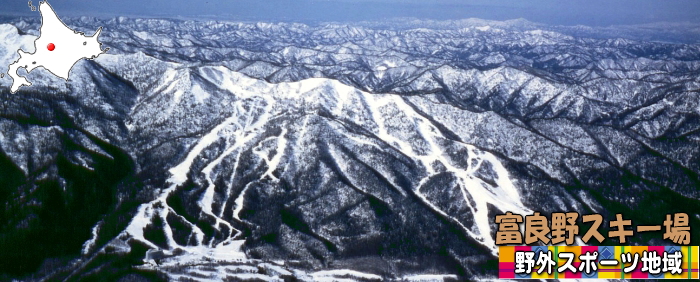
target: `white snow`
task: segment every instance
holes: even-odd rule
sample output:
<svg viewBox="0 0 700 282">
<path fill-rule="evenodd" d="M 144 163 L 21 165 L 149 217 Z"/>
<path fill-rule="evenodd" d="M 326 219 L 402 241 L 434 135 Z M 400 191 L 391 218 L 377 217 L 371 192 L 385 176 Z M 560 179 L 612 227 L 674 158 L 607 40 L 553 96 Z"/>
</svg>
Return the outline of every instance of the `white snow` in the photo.
<svg viewBox="0 0 700 282">
<path fill-rule="evenodd" d="M 182 163 L 168 171 L 172 174 L 168 181 L 176 186 L 182 185 L 188 178 L 187 175 L 189 173 L 192 163 L 201 153 L 204 149 L 219 139 L 219 133 L 225 128 L 236 122 L 240 118 L 237 116 L 231 116 L 222 123 L 217 126 L 207 134 L 203 136 L 190 152 Z"/>
<path fill-rule="evenodd" d="M 239 216 L 245 205 L 244 199 L 250 185 L 245 186 L 239 194 L 233 195 L 230 189 L 226 189 L 225 199 L 218 199 L 216 192 L 216 179 L 221 177 L 219 167 L 225 159 L 234 168 L 228 183 L 234 182 L 242 151 L 250 147 L 266 170 L 260 176 L 271 181 L 278 181 L 275 171 L 283 172 L 288 143 L 294 138 L 295 148 L 299 147 L 302 137 L 308 135 L 306 126 L 310 120 L 306 117 L 301 122 L 304 126 L 297 132 L 288 131 L 285 124 L 276 124 L 275 117 L 297 107 L 304 109 L 326 108 L 336 117 L 363 119 L 354 121 L 366 127 L 385 143 L 379 144 L 372 140 L 346 133 L 341 125 L 332 122 L 330 126 L 360 146 L 365 145 L 381 148 L 388 146 L 417 161 L 425 170 L 427 174 L 414 188 L 413 192 L 429 207 L 457 225 L 468 235 L 487 247 L 496 255 L 497 251 L 490 229 L 489 203 L 501 211 L 509 211 L 525 215 L 532 212 L 521 203 L 519 193 L 505 168 L 496 157 L 469 144 L 451 141 L 468 152 L 466 163 L 471 166 L 464 168 L 445 154 L 443 145 L 445 138 L 432 122 L 415 111 L 401 96 L 385 94 L 369 94 L 334 80 L 319 78 L 309 79 L 298 82 L 273 84 L 251 78 L 223 67 L 204 67 L 197 72 L 225 91 L 229 91 L 234 98 L 232 114 L 228 118 L 200 137 L 179 164 L 170 169 L 169 188 L 163 190 L 157 199 L 140 207 L 138 213 L 126 231 L 134 237 L 143 238 L 142 230 L 150 221 L 152 216 L 157 215 L 164 219 L 172 210 L 166 204 L 166 196 L 188 180 L 188 175 L 193 175 L 192 164 L 204 154 L 211 155 L 213 149 L 215 156 L 208 161 L 198 176 L 203 176 L 206 187 L 198 203 L 202 213 L 212 216 L 216 219 L 215 229 L 226 225 L 234 234 L 216 246 L 203 242 L 204 236 L 197 226 L 192 225 L 193 233 L 202 245 L 195 247 L 181 247 L 194 256 L 223 256 L 226 250 L 234 257 L 246 257 L 236 246 L 243 241 L 233 240 L 240 234 L 232 225 L 222 218 L 223 211 L 215 214 L 211 207 L 217 202 L 225 202 L 234 196 L 233 217 L 240 220 Z M 457 177 L 460 191 L 463 195 L 465 206 L 469 208 L 474 217 L 473 225 L 465 226 L 462 219 L 453 217 L 423 195 L 421 189 L 428 179 L 439 172 L 434 169 L 433 163 L 440 163 L 446 171 Z M 364 279 L 381 279 L 380 276 L 347 270 L 315 272 L 313 278 L 319 280 L 330 280 L 357 277 Z M 493 170 L 495 186 L 477 178 L 481 166 L 487 162 Z M 384 174 L 399 194 L 407 195 L 392 174 L 379 166 L 376 171 Z M 192 91 L 199 102 L 211 97 L 198 92 L 204 90 L 195 85 Z M 272 128 L 280 128 L 277 134 L 263 138 L 259 135 Z M 165 229 L 169 245 L 175 247 L 170 228 L 166 225 Z M 347 117 L 342 113 L 346 112 L 361 111 L 369 115 Z M 406 127 L 397 126 L 397 121 L 411 123 Z M 172 73 L 166 72 L 164 81 L 170 81 Z M 340 161 L 341 170 L 346 171 L 350 168 Z M 424 144 L 416 148 L 416 137 Z M 342 161 L 341 156 L 335 156 L 337 149 L 329 152 Z M 400 113 L 401 118 L 389 113 L 394 112 Z M 224 145 L 216 150 L 214 144 Z"/>
<path fill-rule="evenodd" d="M 311 274 L 315 281 L 338 281 L 338 279 L 346 278 L 353 279 L 378 280 L 383 280 L 381 276 L 361 272 L 353 270 L 345 269 L 340 269 L 336 270 L 331 270 L 321 271 L 315 272 Z"/>
<path fill-rule="evenodd" d="M 197 84 L 196 84 L 192 87 L 191 91 L 198 103 L 202 103 L 210 97 L 210 94 L 201 88 L 201 86 Z"/>
<path fill-rule="evenodd" d="M 286 149 L 287 139 L 283 136 L 287 134 L 287 129 L 283 127 L 281 135 L 274 138 L 277 140 L 276 153 L 271 159 L 268 159 L 267 152 L 257 150 L 253 150 L 260 158 L 264 160 L 268 168 L 261 178 L 268 177 L 276 181 L 279 180 L 272 173 L 276 170 L 280 162 L 281 158 L 284 153 L 285 147 Z"/>
<path fill-rule="evenodd" d="M 100 227 L 103 221 L 99 221 L 92 229 L 91 235 L 92 233 L 92 235 L 90 239 L 83 244 L 83 247 L 81 252 L 83 255 L 87 255 L 95 245 Z"/>
</svg>

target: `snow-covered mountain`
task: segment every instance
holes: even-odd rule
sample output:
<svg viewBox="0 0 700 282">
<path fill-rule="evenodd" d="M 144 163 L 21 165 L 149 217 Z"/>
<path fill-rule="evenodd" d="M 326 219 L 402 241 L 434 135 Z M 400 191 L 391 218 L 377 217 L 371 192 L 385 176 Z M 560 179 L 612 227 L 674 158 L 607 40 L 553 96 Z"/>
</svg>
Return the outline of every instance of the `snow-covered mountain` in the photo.
<svg viewBox="0 0 700 282">
<path fill-rule="evenodd" d="M 0 214 L 0 259 L 15 262 L 0 266 L 6 277 L 62 279 L 123 278 L 310 280 L 342 278 L 361 280 L 429 278 L 468 279 L 497 277 L 494 216 L 508 211 L 523 214 L 571 211 L 602 214 L 608 219 L 621 212 L 638 224 L 660 224 L 667 212 L 691 212 L 691 227 L 700 223 L 700 97 L 700 44 L 645 42 L 637 39 L 581 37 L 591 29 L 550 27 L 519 20 L 503 22 L 480 21 L 341 24 L 239 23 L 116 18 L 109 20 L 78 18 L 67 21 L 74 28 L 105 26 L 101 39 L 111 52 L 75 66 L 68 83 L 38 69 L 28 75 L 34 85 L 12 96 L 8 76 L 0 80 L 0 200 L 7 206 Z M 15 59 L 17 46 L 32 46 L 38 23 L 17 19 L 0 26 L 0 66 Z M 630 238 L 634 244 L 665 245 L 659 233 Z"/>
</svg>

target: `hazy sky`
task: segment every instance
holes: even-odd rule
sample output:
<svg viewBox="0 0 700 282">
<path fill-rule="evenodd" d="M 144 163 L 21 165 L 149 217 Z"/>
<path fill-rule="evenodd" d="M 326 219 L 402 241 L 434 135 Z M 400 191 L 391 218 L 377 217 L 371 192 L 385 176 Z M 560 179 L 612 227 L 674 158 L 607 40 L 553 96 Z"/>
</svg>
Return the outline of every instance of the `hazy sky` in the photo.
<svg viewBox="0 0 700 282">
<path fill-rule="evenodd" d="M 644 23 L 664 21 L 700 21 L 700 0 L 506 0 L 375 0 L 248 0 L 218 1 L 208 0 L 198 1 L 176 0 L 114 0 L 108 1 L 68 0 L 50 0 L 49 2 L 60 15 L 115 16 L 163 16 L 167 17 L 186 16 L 186 17 L 211 15 L 236 20 L 295 21 L 343 21 L 376 20 L 399 17 L 413 17 L 423 19 L 462 19 L 471 17 L 496 20 L 524 18 L 532 21 L 553 24 L 576 25 L 603 25 Z M 0 14 L 30 13 L 26 0 L 0 0 Z M 33 5 L 38 5 L 39 1 L 35 0 Z"/>
</svg>

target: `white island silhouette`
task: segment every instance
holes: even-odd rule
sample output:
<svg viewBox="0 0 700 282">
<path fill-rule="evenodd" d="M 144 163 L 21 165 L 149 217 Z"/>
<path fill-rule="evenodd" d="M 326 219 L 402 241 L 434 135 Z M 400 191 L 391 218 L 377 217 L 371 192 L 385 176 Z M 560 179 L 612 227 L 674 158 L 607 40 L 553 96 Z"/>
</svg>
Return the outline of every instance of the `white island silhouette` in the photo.
<svg viewBox="0 0 700 282">
<path fill-rule="evenodd" d="M 19 68 L 25 68 L 28 73 L 38 67 L 42 67 L 58 77 L 68 80 L 70 71 L 75 64 L 82 59 L 94 59 L 108 50 L 108 48 L 103 50 L 99 41 L 98 37 L 102 29 L 101 27 L 91 36 L 87 36 L 71 29 L 60 20 L 50 5 L 45 1 L 41 1 L 39 7 L 42 18 L 42 25 L 40 29 L 40 35 L 34 43 L 35 47 L 35 52 L 31 54 L 19 49 L 20 59 L 9 65 L 8 75 L 13 79 L 13 83 L 11 87 L 11 92 L 15 93 L 20 87 L 33 85 L 24 77 L 19 75 L 17 72 Z"/>
</svg>

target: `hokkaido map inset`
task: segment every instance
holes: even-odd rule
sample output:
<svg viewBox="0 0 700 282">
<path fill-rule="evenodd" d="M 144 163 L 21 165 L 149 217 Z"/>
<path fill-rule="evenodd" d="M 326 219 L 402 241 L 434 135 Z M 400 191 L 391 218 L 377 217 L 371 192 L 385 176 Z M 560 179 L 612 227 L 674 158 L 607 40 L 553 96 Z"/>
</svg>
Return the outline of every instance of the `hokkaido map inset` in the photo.
<svg viewBox="0 0 700 282">
<path fill-rule="evenodd" d="M 20 48 L 18 51 L 20 59 L 9 65 L 9 76 L 14 80 L 11 89 L 13 94 L 23 86 L 30 86 L 33 84 L 24 77 L 19 75 L 17 71 L 21 68 L 25 68 L 28 73 L 38 67 L 42 67 L 58 77 L 68 80 L 70 71 L 77 62 L 83 59 L 95 59 L 109 49 L 101 49 L 101 44 L 98 40 L 101 31 L 101 27 L 91 36 L 85 36 L 83 33 L 75 31 L 66 26 L 58 17 L 50 5 L 45 1 L 41 1 L 39 7 L 42 18 L 42 25 L 40 29 L 40 35 L 34 43 L 35 47 L 35 53 L 28 53 Z"/>
</svg>

